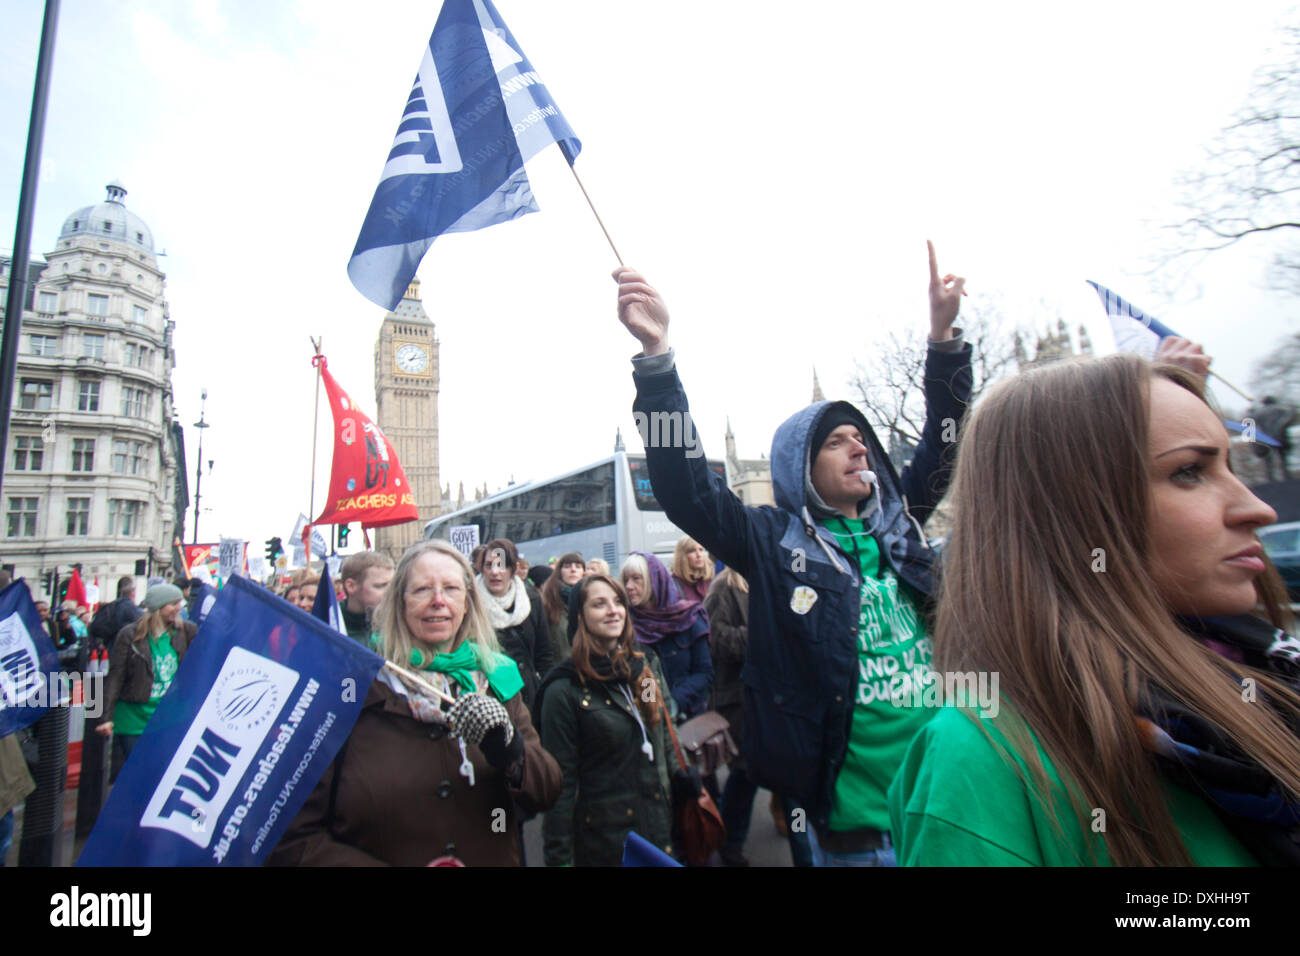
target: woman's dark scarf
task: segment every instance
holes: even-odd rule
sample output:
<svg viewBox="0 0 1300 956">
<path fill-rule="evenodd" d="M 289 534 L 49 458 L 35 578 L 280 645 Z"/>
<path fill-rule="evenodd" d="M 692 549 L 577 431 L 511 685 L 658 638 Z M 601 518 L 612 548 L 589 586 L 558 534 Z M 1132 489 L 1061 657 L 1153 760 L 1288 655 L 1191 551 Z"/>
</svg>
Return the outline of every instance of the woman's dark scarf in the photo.
<svg viewBox="0 0 1300 956">
<path fill-rule="evenodd" d="M 656 556 L 642 552 L 633 552 L 645 559 L 651 578 L 650 584 L 654 607 L 646 605 L 631 608 L 632 622 L 639 642 L 654 645 L 669 636 L 681 647 L 686 648 L 709 633 L 708 618 L 702 604 L 684 600 L 669 571 Z"/>
<path fill-rule="evenodd" d="M 1169 779 L 1204 797 L 1236 838 L 1264 865 L 1300 866 L 1300 802 L 1287 799 L 1273 777 L 1230 742 L 1219 729 L 1158 688 L 1149 686 L 1139 720 L 1146 746 L 1155 754 L 1160 769 Z M 1260 618 L 1245 616 L 1182 620 L 1183 626 L 1223 656 L 1267 672 L 1300 691 L 1300 642 Z M 1265 695 L 1258 691 L 1258 706 L 1269 706 Z M 1300 736 L 1300 727 L 1288 722 L 1293 732 Z"/>
</svg>

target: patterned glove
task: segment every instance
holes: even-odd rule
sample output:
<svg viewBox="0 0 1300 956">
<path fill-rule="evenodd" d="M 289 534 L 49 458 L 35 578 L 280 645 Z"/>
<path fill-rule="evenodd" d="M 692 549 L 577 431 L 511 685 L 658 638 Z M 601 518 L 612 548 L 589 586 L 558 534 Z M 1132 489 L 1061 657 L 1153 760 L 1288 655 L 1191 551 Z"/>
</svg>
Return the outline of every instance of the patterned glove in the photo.
<svg viewBox="0 0 1300 956">
<path fill-rule="evenodd" d="M 495 727 L 505 727 L 504 744 L 509 744 L 514 736 L 514 727 L 503 704 L 492 697 L 477 693 L 460 695 L 447 714 L 450 730 L 470 745 L 480 745 L 488 732 Z"/>
</svg>

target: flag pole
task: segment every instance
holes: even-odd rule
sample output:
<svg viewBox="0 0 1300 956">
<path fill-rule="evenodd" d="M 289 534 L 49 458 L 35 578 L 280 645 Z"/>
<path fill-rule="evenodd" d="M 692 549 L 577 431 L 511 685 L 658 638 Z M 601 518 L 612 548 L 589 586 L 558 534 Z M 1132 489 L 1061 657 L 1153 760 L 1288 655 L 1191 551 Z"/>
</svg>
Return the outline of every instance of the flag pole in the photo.
<svg viewBox="0 0 1300 956">
<path fill-rule="evenodd" d="M 439 690 L 430 683 L 417 675 L 389 661 L 385 661 L 384 666 L 396 674 L 404 681 L 417 686 L 429 692 L 448 704 L 455 704 L 455 699 Z"/>
<path fill-rule="evenodd" d="M 314 504 L 314 494 L 316 470 L 316 459 L 319 412 L 319 396 L 321 377 L 319 362 L 312 361 L 316 371 L 316 377 L 314 407 L 311 477 L 311 486 L 309 496 L 309 517 L 303 531 L 303 537 L 307 569 L 310 570 L 312 561 L 311 543 L 312 517 L 315 513 Z M 309 337 L 314 349 L 315 357 L 320 357 L 323 337 L 319 339 Z"/>
<path fill-rule="evenodd" d="M 1255 402 L 1255 398 L 1231 383 L 1216 372 L 1212 370 L 1207 373 L 1218 379 L 1224 385 L 1252 404 Z"/>
<path fill-rule="evenodd" d="M 557 143 L 568 164 L 570 169 L 581 191 L 598 223 L 618 262 L 620 267 L 625 265 L 611 237 L 576 171 L 575 162 L 576 156 L 572 155 L 562 140 Z"/>
</svg>

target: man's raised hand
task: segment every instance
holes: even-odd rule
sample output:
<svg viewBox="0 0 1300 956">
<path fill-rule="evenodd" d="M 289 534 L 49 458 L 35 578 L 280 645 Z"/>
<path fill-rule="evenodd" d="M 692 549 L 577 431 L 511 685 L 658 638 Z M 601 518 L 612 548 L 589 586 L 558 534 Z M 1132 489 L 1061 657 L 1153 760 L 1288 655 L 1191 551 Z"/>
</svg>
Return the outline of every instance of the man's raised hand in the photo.
<svg viewBox="0 0 1300 956">
<path fill-rule="evenodd" d="M 965 279 L 950 273 L 940 277 L 935 250 L 932 242 L 927 240 L 930 273 L 929 294 L 930 305 L 931 341 L 945 341 L 953 338 L 951 329 L 958 315 L 961 297 L 967 294 L 964 290 Z"/>
<path fill-rule="evenodd" d="M 628 330 L 642 345 L 644 355 L 648 357 L 668 351 L 667 333 L 669 318 L 666 306 L 656 290 L 647 283 L 641 274 L 630 268 L 621 267 L 613 272 L 613 277 L 618 284 L 618 317 Z"/>
</svg>

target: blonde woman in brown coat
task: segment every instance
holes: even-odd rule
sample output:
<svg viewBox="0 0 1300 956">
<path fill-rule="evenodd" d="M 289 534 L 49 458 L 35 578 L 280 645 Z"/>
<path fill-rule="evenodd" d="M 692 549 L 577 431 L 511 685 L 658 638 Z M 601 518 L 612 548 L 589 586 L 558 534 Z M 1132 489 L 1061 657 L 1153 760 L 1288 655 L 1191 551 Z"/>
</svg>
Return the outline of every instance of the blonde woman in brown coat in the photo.
<svg viewBox="0 0 1300 956">
<path fill-rule="evenodd" d="M 520 866 L 519 808 L 529 813 L 553 806 L 560 788 L 560 772 L 553 758 L 542 748 L 519 692 L 523 685 L 516 664 L 497 650 L 493 629 L 480 602 L 469 563 L 446 541 L 416 543 L 402 558 L 374 619 L 384 658 L 420 676 L 457 702 L 450 705 L 385 669 L 370 688 L 353 732 L 274 852 L 270 862 L 277 865 L 422 866 L 443 859 L 481 866 Z"/>
</svg>

